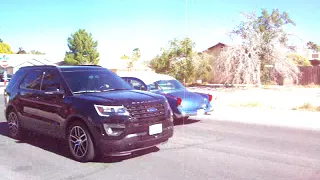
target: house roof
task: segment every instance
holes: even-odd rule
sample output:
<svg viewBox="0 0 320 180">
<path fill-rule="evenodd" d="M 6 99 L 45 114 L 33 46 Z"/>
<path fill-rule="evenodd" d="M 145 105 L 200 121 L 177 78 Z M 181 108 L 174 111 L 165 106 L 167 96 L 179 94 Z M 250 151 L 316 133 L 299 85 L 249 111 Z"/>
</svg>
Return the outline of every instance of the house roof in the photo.
<svg viewBox="0 0 320 180">
<path fill-rule="evenodd" d="M 220 45 L 224 46 L 228 46 L 225 44 L 220 42 L 215 45 L 208 48 L 207 50 L 214 48 Z"/>
<path fill-rule="evenodd" d="M 26 54 L 0 54 L 0 57 L 6 57 L 6 58 L 8 62 L 8 67 L 21 67 L 24 65 L 22 64 L 37 65 L 54 65 L 54 61 L 55 62 L 53 59 L 46 55 L 42 55 Z"/>
</svg>

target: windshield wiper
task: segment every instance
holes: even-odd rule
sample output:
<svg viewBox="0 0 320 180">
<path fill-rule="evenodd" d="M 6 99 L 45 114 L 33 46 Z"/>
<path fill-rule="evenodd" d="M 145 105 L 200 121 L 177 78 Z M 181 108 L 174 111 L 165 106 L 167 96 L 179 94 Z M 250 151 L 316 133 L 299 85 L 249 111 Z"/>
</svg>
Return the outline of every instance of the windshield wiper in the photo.
<svg viewBox="0 0 320 180">
<path fill-rule="evenodd" d="M 123 90 L 130 90 L 126 88 L 113 88 L 111 89 L 102 90 L 102 92 L 114 91 Z"/>
<path fill-rule="evenodd" d="M 102 91 L 92 90 L 87 90 L 85 91 L 80 91 L 72 92 L 75 94 L 87 93 L 91 93 L 100 92 Z"/>
</svg>

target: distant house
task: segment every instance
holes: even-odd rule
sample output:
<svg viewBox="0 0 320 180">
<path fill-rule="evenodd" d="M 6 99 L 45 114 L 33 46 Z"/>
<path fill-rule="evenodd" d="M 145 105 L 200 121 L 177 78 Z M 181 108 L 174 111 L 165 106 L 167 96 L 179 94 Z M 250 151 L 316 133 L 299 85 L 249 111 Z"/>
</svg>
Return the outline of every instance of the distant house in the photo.
<svg viewBox="0 0 320 180">
<path fill-rule="evenodd" d="M 128 67 L 128 62 L 126 60 L 120 59 L 115 63 L 104 65 L 104 67 L 114 72 L 114 73 L 123 72 L 129 72 L 129 71 L 133 72 L 150 71 L 148 72 L 154 71 L 151 68 L 139 61 L 134 63 L 133 67 L 131 68 Z"/>
<path fill-rule="evenodd" d="M 26 54 L 0 54 L 0 58 L 2 59 L 6 59 L 8 63 L 8 66 L 5 68 L 4 69 L 1 65 L 0 68 L 0 72 L 4 72 L 2 71 L 6 70 L 7 74 L 13 75 L 20 67 L 28 66 L 43 65 L 54 65 L 55 63 L 53 62 L 56 62 L 48 59 L 53 59 L 46 55 L 42 55 Z"/>
<path fill-rule="evenodd" d="M 103 64 L 101 61 L 101 66 L 106 68 L 110 70 L 115 73 L 120 72 L 135 71 L 139 72 L 144 71 L 153 71 L 151 68 L 145 65 L 140 62 L 139 61 L 134 64 L 133 68 L 129 68 L 128 65 L 128 61 L 121 59 L 116 60 L 118 61 L 113 61 L 109 63 L 104 62 Z M 68 65 L 63 61 L 59 61 L 61 62 L 54 63 L 59 66 L 66 65 Z"/>
<path fill-rule="evenodd" d="M 313 66 L 320 66 L 320 52 L 315 51 L 310 49 L 308 49 L 308 58 Z"/>
<path fill-rule="evenodd" d="M 218 43 L 215 45 L 211 47 L 204 51 L 202 52 L 207 53 L 214 56 L 219 56 L 219 55 L 223 49 L 223 48 L 227 47 L 227 45 L 223 43 L 219 43 L 221 42 Z"/>
</svg>

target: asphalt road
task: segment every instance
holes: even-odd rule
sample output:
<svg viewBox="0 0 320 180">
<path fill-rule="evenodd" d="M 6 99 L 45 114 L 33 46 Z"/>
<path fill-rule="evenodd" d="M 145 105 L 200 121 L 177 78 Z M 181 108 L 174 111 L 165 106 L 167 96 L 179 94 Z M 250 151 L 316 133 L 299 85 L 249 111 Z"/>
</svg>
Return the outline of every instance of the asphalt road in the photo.
<svg viewBox="0 0 320 180">
<path fill-rule="evenodd" d="M 100 162 L 79 163 L 69 159 L 64 143 L 42 135 L 30 134 L 25 142 L 19 142 L 7 137 L 7 125 L 4 120 L 2 111 L 0 111 L 0 179 L 5 180 L 9 179 L 20 180 L 55 180 L 82 179 L 93 180 L 97 179 L 128 180 L 172 180 L 209 180 L 220 179 L 226 180 L 230 179 L 239 180 L 263 179 L 270 180 L 313 180 L 320 179 L 320 132 L 256 125 L 247 125 L 234 122 L 227 122 L 217 121 L 211 117 L 192 119 L 186 125 L 175 125 L 175 135 L 167 144 L 129 156 L 114 158 L 103 158 Z M 1 109 L 4 104 L 0 104 Z"/>
</svg>

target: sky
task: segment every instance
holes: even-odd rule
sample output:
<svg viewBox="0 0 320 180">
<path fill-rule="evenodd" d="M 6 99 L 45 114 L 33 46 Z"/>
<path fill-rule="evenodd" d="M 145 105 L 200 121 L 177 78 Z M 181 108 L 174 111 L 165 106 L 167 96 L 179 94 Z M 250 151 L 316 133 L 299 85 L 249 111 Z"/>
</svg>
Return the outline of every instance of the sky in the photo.
<svg viewBox="0 0 320 180">
<path fill-rule="evenodd" d="M 297 37 L 293 43 L 303 43 L 310 41 L 320 44 L 319 32 L 320 28 L 320 3 L 315 0 L 266 0 L 262 1 L 254 0 L 158 0 L 60 0 L 46 1 L 42 0 L 0 0 L 1 13 L 0 28 L 0 38 L 11 46 L 16 53 L 21 46 L 25 51 L 36 50 L 43 52 L 59 60 L 63 60 L 65 53 L 68 49 L 67 44 L 67 38 L 79 29 L 86 29 L 98 43 L 98 50 L 100 54 L 100 64 L 107 65 L 116 61 L 124 54 L 131 55 L 133 49 L 140 48 L 142 60 L 149 60 L 159 54 L 161 48 L 166 46 L 171 39 L 189 37 L 194 41 L 197 51 L 202 51 L 220 42 L 229 44 L 233 43 L 227 34 L 239 22 L 240 12 L 246 12 L 255 11 L 260 14 L 262 8 L 266 8 L 269 12 L 276 8 L 282 12 L 286 11 L 297 26 L 288 25 L 285 30 L 289 33 L 294 33 Z"/>
</svg>

